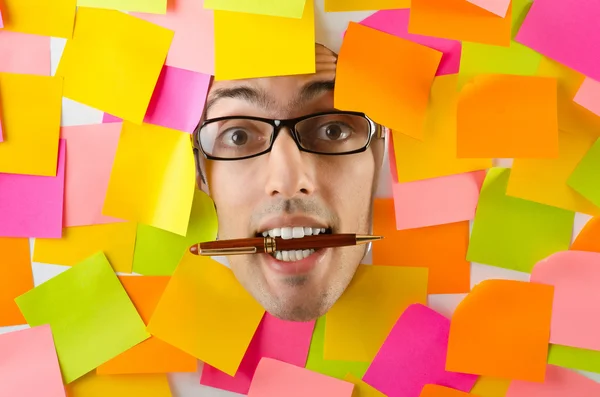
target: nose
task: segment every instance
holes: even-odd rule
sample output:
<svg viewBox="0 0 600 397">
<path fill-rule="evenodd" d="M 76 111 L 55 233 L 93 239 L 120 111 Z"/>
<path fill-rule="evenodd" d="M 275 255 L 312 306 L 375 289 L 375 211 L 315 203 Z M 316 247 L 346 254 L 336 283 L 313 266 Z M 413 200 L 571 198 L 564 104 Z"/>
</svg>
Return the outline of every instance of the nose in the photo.
<svg viewBox="0 0 600 397">
<path fill-rule="evenodd" d="M 311 177 L 313 174 L 309 164 L 298 148 L 288 128 L 284 128 L 280 132 L 275 140 L 271 151 L 268 155 L 268 175 L 267 182 L 265 186 L 266 194 L 271 196 L 280 195 L 284 198 L 291 198 L 297 195 L 306 194 L 311 194 L 314 190 L 314 183 Z"/>
</svg>

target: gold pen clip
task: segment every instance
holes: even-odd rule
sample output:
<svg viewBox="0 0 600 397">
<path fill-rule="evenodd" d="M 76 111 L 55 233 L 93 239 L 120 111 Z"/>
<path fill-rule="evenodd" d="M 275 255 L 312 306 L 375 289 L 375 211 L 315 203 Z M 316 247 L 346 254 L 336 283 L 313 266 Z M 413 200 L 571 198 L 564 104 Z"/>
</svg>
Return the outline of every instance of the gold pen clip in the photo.
<svg viewBox="0 0 600 397">
<path fill-rule="evenodd" d="M 202 249 L 199 255 L 206 256 L 232 255 L 253 254 L 257 253 L 257 247 L 236 247 L 234 248 L 230 248 L 208 249 Z"/>
</svg>

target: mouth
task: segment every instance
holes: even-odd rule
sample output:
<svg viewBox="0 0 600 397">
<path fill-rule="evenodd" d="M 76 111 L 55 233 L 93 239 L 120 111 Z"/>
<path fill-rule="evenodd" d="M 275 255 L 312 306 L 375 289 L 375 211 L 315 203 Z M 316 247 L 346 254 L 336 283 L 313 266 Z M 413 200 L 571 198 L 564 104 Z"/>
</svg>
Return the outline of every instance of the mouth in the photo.
<svg viewBox="0 0 600 397">
<path fill-rule="evenodd" d="M 297 239 L 320 234 L 332 234 L 332 228 L 327 228 L 307 226 L 295 226 L 293 227 L 289 227 L 275 228 L 262 231 L 256 233 L 256 237 L 279 237 L 283 239 Z M 271 254 L 267 254 L 278 261 L 285 262 L 294 262 L 304 260 L 323 250 L 321 249 L 307 249 L 303 250 L 277 251 Z"/>
</svg>

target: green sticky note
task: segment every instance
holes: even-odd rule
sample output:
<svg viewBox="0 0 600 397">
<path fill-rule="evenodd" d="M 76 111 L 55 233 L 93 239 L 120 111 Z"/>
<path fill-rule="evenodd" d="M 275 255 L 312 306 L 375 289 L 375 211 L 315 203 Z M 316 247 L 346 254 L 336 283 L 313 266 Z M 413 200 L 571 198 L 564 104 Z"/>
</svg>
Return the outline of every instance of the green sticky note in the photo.
<svg viewBox="0 0 600 397">
<path fill-rule="evenodd" d="M 325 315 L 317 319 L 313 333 L 305 368 L 333 377 L 343 380 L 348 373 L 350 373 L 360 379 L 363 377 L 371 362 L 358 362 L 331 360 L 324 360 L 325 327 Z"/>
<path fill-rule="evenodd" d="M 569 211 L 505 195 L 511 170 L 507 168 L 490 168 L 481 190 L 467 254 L 467 260 L 484 264 L 525 272 L 529 272 L 537 262 L 555 252 L 569 249 L 574 221 L 574 212 Z"/>
<path fill-rule="evenodd" d="M 64 381 L 70 383 L 104 363 L 148 338 L 145 325 L 102 251 L 98 252 L 66 271 L 29 291 L 15 299 L 28 324 L 33 327 L 45 324 L 50 324 Z"/>
<path fill-rule="evenodd" d="M 142 275 L 167 276 L 172 275 L 184 254 L 191 245 L 201 242 L 212 241 L 216 239 L 218 224 L 214 203 L 210 197 L 200 190 L 195 190 L 189 223 L 186 237 L 182 236 L 144 224 L 138 224 L 136 242 L 133 261 L 133 271 Z"/>
<path fill-rule="evenodd" d="M 551 344 L 549 348 L 548 364 L 554 365 L 567 368 L 600 373 L 600 351 L 589 350 L 560 345 Z"/>
<path fill-rule="evenodd" d="M 600 207 L 600 140 L 599 138 L 581 160 L 567 181 L 567 185 L 575 190 L 595 205 Z"/>
<path fill-rule="evenodd" d="M 204 0 L 204 8 L 217 10 L 237 12 L 257 14 L 281 17 L 296 18 L 302 18 L 306 0 L 246 0 L 242 1 L 238 0 Z"/>
</svg>

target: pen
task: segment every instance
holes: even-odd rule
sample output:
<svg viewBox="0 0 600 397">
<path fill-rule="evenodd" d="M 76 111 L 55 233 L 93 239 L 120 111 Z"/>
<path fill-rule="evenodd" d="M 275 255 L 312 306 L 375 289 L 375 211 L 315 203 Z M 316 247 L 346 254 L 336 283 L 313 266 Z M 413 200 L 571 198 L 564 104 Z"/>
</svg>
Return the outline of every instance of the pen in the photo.
<svg viewBox="0 0 600 397">
<path fill-rule="evenodd" d="M 384 236 L 348 234 L 324 234 L 320 235 L 306 236 L 302 238 L 283 239 L 280 237 L 262 237 L 226 240 L 221 240 L 196 244 L 190 247 L 190 252 L 196 255 L 209 256 L 240 255 L 245 254 L 272 253 L 277 251 L 294 250 L 315 249 L 346 246 L 351 246 L 365 244 L 374 241 L 381 240 Z"/>
</svg>

